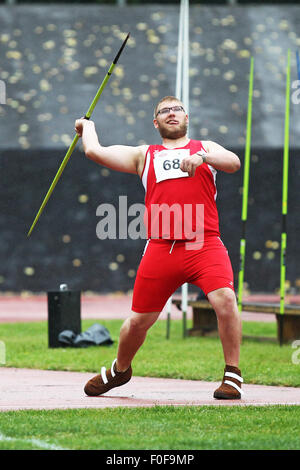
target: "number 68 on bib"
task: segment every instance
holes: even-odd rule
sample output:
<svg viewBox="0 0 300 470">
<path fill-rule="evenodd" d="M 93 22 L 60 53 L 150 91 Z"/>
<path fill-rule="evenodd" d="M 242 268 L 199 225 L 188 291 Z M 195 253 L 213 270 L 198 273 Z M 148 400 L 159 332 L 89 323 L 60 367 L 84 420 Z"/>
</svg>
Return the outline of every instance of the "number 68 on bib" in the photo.
<svg viewBox="0 0 300 470">
<path fill-rule="evenodd" d="M 190 155 L 189 149 L 175 149 L 171 150 L 164 150 L 155 154 L 153 164 L 154 162 L 154 169 L 157 183 L 169 179 L 173 179 L 177 178 L 188 177 L 188 172 L 183 172 L 180 168 L 181 161 L 185 158 Z"/>
</svg>

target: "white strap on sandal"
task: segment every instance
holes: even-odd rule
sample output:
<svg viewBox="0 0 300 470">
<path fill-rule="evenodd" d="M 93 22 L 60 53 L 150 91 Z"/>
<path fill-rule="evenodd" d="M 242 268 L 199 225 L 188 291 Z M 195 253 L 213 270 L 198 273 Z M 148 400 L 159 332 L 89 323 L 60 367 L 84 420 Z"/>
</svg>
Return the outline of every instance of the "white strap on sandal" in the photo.
<svg viewBox="0 0 300 470">
<path fill-rule="evenodd" d="M 107 368 L 103 367 L 101 369 L 101 376 L 104 384 L 107 384 L 108 382 L 108 380 L 106 374 L 106 369 Z"/>
<path fill-rule="evenodd" d="M 243 378 L 237 374 L 235 373 L 226 371 L 224 375 L 227 377 L 233 378 L 241 383 L 243 383 Z M 224 383 L 234 387 L 242 396 L 244 393 L 240 387 L 234 382 L 230 380 L 225 380 Z"/>
<path fill-rule="evenodd" d="M 242 383 L 243 383 L 243 378 L 239 376 L 239 375 L 232 372 L 227 372 L 226 370 L 225 375 L 225 376 L 233 378 L 237 380 Z"/>
<path fill-rule="evenodd" d="M 224 383 L 229 385 L 236 389 L 242 396 L 244 393 L 239 386 L 235 383 L 229 380 L 225 380 Z"/>
<path fill-rule="evenodd" d="M 103 366 L 101 369 L 101 376 L 104 384 L 107 384 L 108 382 L 107 376 L 106 373 L 106 368 Z M 112 364 L 111 369 L 111 373 L 112 377 L 115 377 L 114 366 L 117 360 L 118 359 L 115 359 Z"/>
<path fill-rule="evenodd" d="M 112 364 L 111 369 L 111 373 L 112 377 L 115 377 L 114 366 L 117 360 L 118 359 L 115 359 Z"/>
</svg>

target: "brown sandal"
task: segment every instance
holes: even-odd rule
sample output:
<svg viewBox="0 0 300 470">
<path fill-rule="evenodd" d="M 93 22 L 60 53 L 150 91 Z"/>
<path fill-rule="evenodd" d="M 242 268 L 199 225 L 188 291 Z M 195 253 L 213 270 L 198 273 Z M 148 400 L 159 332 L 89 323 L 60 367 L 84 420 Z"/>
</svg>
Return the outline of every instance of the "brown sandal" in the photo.
<svg viewBox="0 0 300 470">
<path fill-rule="evenodd" d="M 240 399 L 243 393 L 241 386 L 243 382 L 243 378 L 241 376 L 241 371 L 237 367 L 226 365 L 224 371 L 224 375 L 223 380 L 221 385 L 214 393 L 214 398 L 221 399 Z"/>
<path fill-rule="evenodd" d="M 101 373 L 95 376 L 88 381 L 84 388 L 85 393 L 90 396 L 97 396 L 107 392 L 111 389 L 125 384 L 131 379 L 132 373 L 132 369 L 130 365 L 127 370 L 123 372 L 118 372 L 116 369 L 116 363 L 117 359 L 115 359 L 112 364 L 111 369 L 106 370 L 105 366 L 101 368 Z"/>
</svg>

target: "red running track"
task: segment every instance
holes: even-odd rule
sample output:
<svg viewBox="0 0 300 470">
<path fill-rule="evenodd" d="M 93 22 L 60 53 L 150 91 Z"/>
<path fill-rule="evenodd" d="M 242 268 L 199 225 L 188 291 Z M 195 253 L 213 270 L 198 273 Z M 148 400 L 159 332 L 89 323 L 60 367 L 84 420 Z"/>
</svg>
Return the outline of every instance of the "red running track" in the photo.
<svg viewBox="0 0 300 470">
<path fill-rule="evenodd" d="M 28 409 L 42 409 L 46 410 L 53 409 L 123 407 L 147 407 L 167 405 L 180 406 L 225 405 L 230 406 L 261 405 L 300 405 L 300 395 L 299 388 L 255 385 L 247 384 L 243 385 L 244 394 L 242 400 L 217 400 L 213 398 L 213 392 L 220 383 L 186 380 L 140 377 L 133 377 L 130 382 L 121 387 L 114 389 L 99 397 L 89 397 L 85 395 L 83 388 L 88 379 L 94 374 L 86 373 L 7 368 L 0 368 L 1 381 L 0 386 L 1 401 L 0 406 L 0 411 Z"/>
<path fill-rule="evenodd" d="M 47 295 L 40 295 L 25 297 L 16 295 L 12 296 L 2 295 L 0 298 L 0 323 L 24 322 L 39 321 L 47 320 Z M 119 295 L 109 294 L 107 295 L 94 295 L 92 296 L 82 295 L 81 308 L 81 319 L 125 319 L 131 312 L 131 295 Z M 242 316 L 243 320 L 248 321 L 275 322 L 275 315 L 268 314 L 243 312 Z M 278 302 L 280 297 L 273 295 L 265 295 L 260 295 L 244 296 L 244 301 L 271 302 Z M 172 305 L 171 313 L 171 317 L 175 319 L 183 317 L 181 313 L 176 306 Z M 300 303 L 300 296 L 291 296 L 286 300 L 292 303 Z M 167 314 L 165 307 L 160 316 L 160 319 L 165 319 Z M 190 306 L 187 313 L 188 318 L 192 317 Z"/>
</svg>

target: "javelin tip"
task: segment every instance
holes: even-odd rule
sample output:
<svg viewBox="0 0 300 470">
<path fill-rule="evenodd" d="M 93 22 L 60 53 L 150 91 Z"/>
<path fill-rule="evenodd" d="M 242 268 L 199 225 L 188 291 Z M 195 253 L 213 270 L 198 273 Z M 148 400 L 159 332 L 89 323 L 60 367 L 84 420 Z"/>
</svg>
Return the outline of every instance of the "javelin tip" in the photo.
<svg viewBox="0 0 300 470">
<path fill-rule="evenodd" d="M 130 36 L 130 32 L 129 32 L 126 37 L 121 47 L 114 60 L 113 61 L 114 64 L 116 64 L 119 59 L 120 56 Z"/>
</svg>

